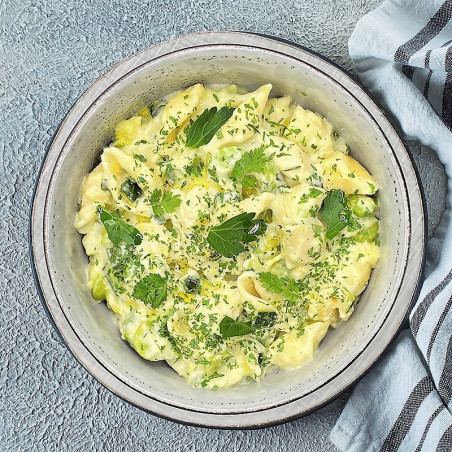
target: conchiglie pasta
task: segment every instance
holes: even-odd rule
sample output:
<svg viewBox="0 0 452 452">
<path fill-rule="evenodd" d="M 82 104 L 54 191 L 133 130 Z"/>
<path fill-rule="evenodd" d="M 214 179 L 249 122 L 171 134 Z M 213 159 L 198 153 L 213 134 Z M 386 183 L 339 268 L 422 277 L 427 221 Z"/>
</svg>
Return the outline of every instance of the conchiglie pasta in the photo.
<svg viewBox="0 0 452 452">
<path fill-rule="evenodd" d="M 205 86 L 197 84 L 142 109 L 116 126 L 114 142 L 102 152 L 101 161 L 81 182 L 80 207 L 74 221 L 89 260 L 86 270 L 87 284 L 97 302 L 105 300 L 116 319 L 121 336 L 143 358 L 150 361 L 164 360 L 192 386 L 216 391 L 242 382 L 259 381 L 276 368 L 287 370 L 298 368 L 315 357 L 315 352 L 330 327 L 336 328 L 349 318 L 379 259 L 378 184 L 368 171 L 348 154 L 348 147 L 327 119 L 292 102 L 290 97 L 272 98 L 270 83 L 250 93 L 236 86 Z"/>
<path fill-rule="evenodd" d="M 304 182 L 276 195 L 275 201 L 273 204 L 273 213 L 278 224 L 285 226 L 295 225 L 299 223 L 301 219 L 312 218 L 312 211 L 317 212 L 320 208 L 326 194 L 322 189 L 314 188 L 309 184 Z"/>
<path fill-rule="evenodd" d="M 291 97 L 285 96 L 285 97 L 269 99 L 264 109 L 264 120 L 261 127 L 271 133 L 276 133 L 281 136 L 289 124 L 290 119 L 295 108 L 291 101 Z"/>
<path fill-rule="evenodd" d="M 273 364 L 283 369 L 293 369 L 299 367 L 313 358 L 316 349 L 328 330 L 329 322 L 316 322 L 305 326 L 303 332 L 294 332 L 284 335 L 276 340 L 270 347 L 270 359 Z"/>
<path fill-rule="evenodd" d="M 284 230 L 284 232 L 281 252 L 285 259 L 286 265 L 288 269 L 292 269 L 305 266 L 312 263 L 322 257 L 324 249 L 324 240 L 319 232 L 322 228 L 322 223 L 317 219 L 307 219 L 304 223 L 293 226 L 287 226 Z"/>
<path fill-rule="evenodd" d="M 276 310 L 269 301 L 263 299 L 260 292 L 264 292 L 268 296 L 268 292 L 258 283 L 258 276 L 256 273 L 248 271 L 241 274 L 238 278 L 237 285 L 242 301 L 247 302 L 249 307 L 258 312 L 272 312 Z"/>
<path fill-rule="evenodd" d="M 268 84 L 261 87 L 253 93 L 248 94 L 242 103 L 236 107 L 232 116 L 213 138 L 208 145 L 208 150 L 221 149 L 222 147 L 239 145 L 253 137 L 256 133 L 257 129 L 261 122 L 261 117 L 263 113 L 272 85 Z"/>
<path fill-rule="evenodd" d="M 334 146 L 332 125 L 328 121 L 312 111 L 297 106 L 295 109 L 285 133 L 285 137 L 299 145 L 305 152 L 324 154 L 331 152 Z"/>
<path fill-rule="evenodd" d="M 378 188 L 378 185 L 374 178 L 369 174 L 367 170 L 354 159 L 346 154 L 338 152 L 331 153 L 323 160 L 322 165 L 324 172 L 322 176 L 324 186 L 329 190 L 334 189 L 341 189 L 346 195 L 356 194 L 371 195 L 375 193 Z"/>
<path fill-rule="evenodd" d="M 201 84 L 197 84 L 180 93 L 176 94 L 166 105 L 161 115 L 161 121 L 162 127 L 160 130 L 160 134 L 167 143 L 174 140 L 176 133 L 182 128 L 193 113 L 197 111 L 197 107 L 204 92 L 204 88 Z"/>
</svg>

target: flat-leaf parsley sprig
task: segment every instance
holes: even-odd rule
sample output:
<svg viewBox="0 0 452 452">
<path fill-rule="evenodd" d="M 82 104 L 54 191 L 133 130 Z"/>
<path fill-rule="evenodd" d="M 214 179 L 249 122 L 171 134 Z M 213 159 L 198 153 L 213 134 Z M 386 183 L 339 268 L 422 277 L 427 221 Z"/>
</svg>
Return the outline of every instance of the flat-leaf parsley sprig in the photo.
<svg viewBox="0 0 452 452">
<path fill-rule="evenodd" d="M 208 243 L 219 253 L 224 256 L 230 258 L 239 254 L 244 251 L 244 247 L 243 243 L 247 243 L 257 240 L 257 237 L 265 233 L 267 226 L 263 220 L 259 219 L 254 219 L 256 213 L 252 212 L 250 213 L 244 212 L 227 220 L 219 225 L 210 228 L 207 238 Z"/>
<path fill-rule="evenodd" d="M 264 151 L 266 147 L 263 145 L 259 147 L 243 154 L 241 158 L 236 162 L 230 176 L 233 179 L 241 183 L 244 188 L 248 188 L 254 186 L 257 180 L 255 176 L 249 173 L 263 171 L 266 163 L 272 157 L 267 157 Z"/>
<path fill-rule="evenodd" d="M 150 201 L 153 211 L 156 216 L 160 216 L 164 214 L 165 210 L 168 213 L 174 212 L 176 208 L 180 206 L 181 202 L 180 195 L 174 195 L 170 192 L 166 191 L 162 192 L 162 190 L 158 189 L 154 189 L 150 197 Z"/>
<path fill-rule="evenodd" d="M 259 274 L 259 278 L 264 288 L 270 292 L 280 294 L 288 301 L 292 303 L 296 302 L 300 299 L 302 291 L 304 287 L 304 283 L 295 281 L 291 278 L 287 277 L 281 277 L 276 275 L 269 272 L 264 272 Z"/>
<path fill-rule="evenodd" d="M 155 308 L 159 307 L 167 298 L 167 288 L 166 281 L 163 277 L 158 274 L 149 274 L 135 285 L 132 295 L 133 297 L 142 301 L 146 304 L 151 304 L 152 307 Z"/>
</svg>

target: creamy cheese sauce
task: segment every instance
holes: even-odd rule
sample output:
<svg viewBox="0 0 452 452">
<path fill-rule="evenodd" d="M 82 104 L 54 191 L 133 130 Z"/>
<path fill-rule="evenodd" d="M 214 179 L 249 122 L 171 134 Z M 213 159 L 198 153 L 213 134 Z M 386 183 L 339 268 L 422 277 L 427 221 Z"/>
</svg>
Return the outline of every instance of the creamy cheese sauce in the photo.
<svg viewBox="0 0 452 452">
<path fill-rule="evenodd" d="M 81 189 L 81 205 L 74 222 L 89 258 L 89 285 L 96 300 L 105 300 L 116 316 L 122 336 L 144 358 L 152 361 L 164 360 L 192 386 L 219 389 L 250 379 L 258 381 L 275 366 L 284 369 L 297 368 L 313 358 L 315 350 L 329 329 L 348 319 L 379 258 L 378 221 L 376 217 L 378 183 L 348 152 L 348 147 L 326 119 L 293 103 L 289 97 L 269 99 L 271 84 L 249 93 L 239 90 L 236 86 L 206 87 L 198 84 L 139 111 L 137 115 L 116 125 L 114 142 L 103 151 L 100 164 L 84 179 Z M 216 117 L 190 139 L 208 109 Z M 230 114 L 224 123 L 219 122 L 219 110 Z M 247 222 L 239 223 L 243 213 L 249 213 Z M 213 136 L 205 138 L 209 128 L 214 130 Z"/>
</svg>

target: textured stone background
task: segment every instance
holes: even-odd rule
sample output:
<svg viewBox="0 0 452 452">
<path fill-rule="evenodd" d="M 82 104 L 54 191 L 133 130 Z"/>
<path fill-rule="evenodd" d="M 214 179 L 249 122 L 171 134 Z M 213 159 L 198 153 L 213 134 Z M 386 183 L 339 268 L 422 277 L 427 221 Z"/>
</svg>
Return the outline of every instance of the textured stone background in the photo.
<svg viewBox="0 0 452 452">
<path fill-rule="evenodd" d="M 40 165 L 53 134 L 73 103 L 98 77 L 114 64 L 140 50 L 167 39 L 187 33 L 206 30 L 239 30 L 269 34 L 292 40 L 327 56 L 346 69 L 352 69 L 347 50 L 347 40 L 360 17 L 380 4 L 380 0 L 317 0 L 258 0 L 176 1 L 42 0 L 0 0 L 0 285 L 1 289 L 0 330 L 1 345 L 0 358 L 0 451 L 40 450 L 51 451 L 81 450 L 130 451 L 176 450 L 185 451 L 332 451 L 335 447 L 328 441 L 328 435 L 346 399 L 346 395 L 313 414 L 289 424 L 258 431 L 215 431 L 183 426 L 146 414 L 122 401 L 105 389 L 80 366 L 57 337 L 45 314 L 34 285 L 29 264 L 27 230 L 31 196 Z M 413 149 L 426 188 L 432 230 L 438 219 L 444 197 L 444 175 L 441 165 L 429 150 L 416 145 Z"/>
</svg>

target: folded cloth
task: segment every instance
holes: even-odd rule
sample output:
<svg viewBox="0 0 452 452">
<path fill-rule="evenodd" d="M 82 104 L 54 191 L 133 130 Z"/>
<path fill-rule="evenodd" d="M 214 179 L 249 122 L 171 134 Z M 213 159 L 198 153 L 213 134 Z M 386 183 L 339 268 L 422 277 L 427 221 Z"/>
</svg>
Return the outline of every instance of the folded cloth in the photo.
<svg viewBox="0 0 452 452">
<path fill-rule="evenodd" d="M 407 139 L 415 139 L 435 150 L 445 167 L 448 178 L 448 192 L 445 212 L 437 229 L 427 245 L 428 275 L 423 285 L 419 298 L 410 314 L 410 328 L 403 331 L 383 358 L 356 386 L 330 436 L 334 444 L 342 451 L 452 451 L 452 225 L 451 221 L 452 187 L 452 0 L 386 0 L 381 6 L 360 20 L 349 41 L 349 51 L 361 81 L 394 118 Z"/>
</svg>

